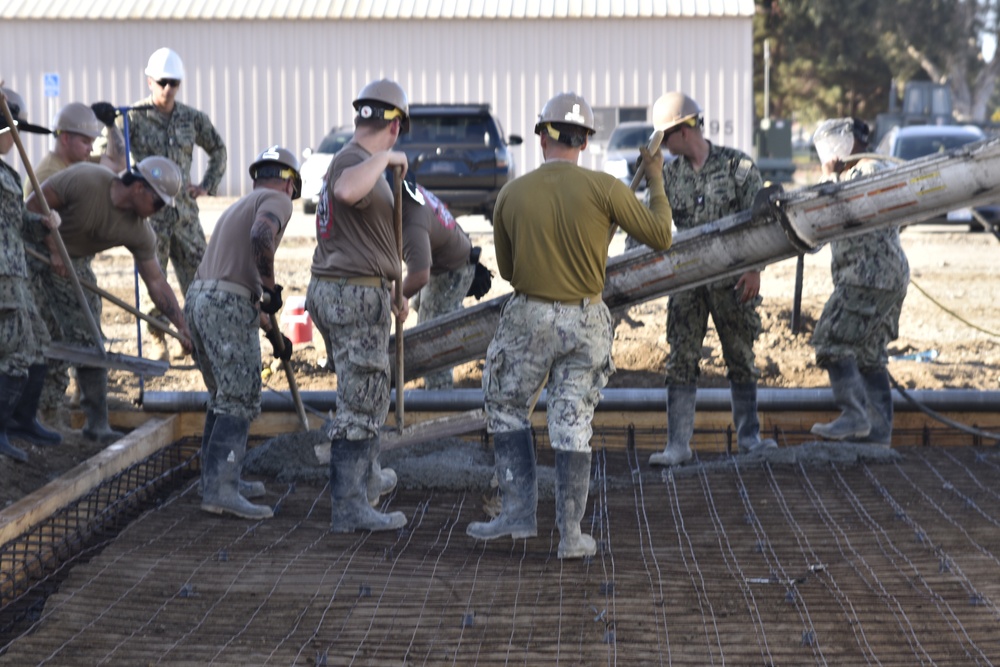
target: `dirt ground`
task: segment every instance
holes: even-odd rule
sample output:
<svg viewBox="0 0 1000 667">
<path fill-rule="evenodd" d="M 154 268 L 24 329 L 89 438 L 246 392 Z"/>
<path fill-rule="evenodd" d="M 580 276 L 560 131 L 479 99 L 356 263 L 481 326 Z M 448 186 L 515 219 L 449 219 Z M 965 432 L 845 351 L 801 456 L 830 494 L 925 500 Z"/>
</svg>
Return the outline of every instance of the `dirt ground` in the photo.
<svg viewBox="0 0 1000 667">
<path fill-rule="evenodd" d="M 923 225 L 903 230 L 903 242 L 910 262 L 912 283 L 902 314 L 899 339 L 892 345 L 889 353 L 903 355 L 935 350 L 938 357 L 932 362 L 892 361 L 889 372 L 907 388 L 931 389 L 962 388 L 993 390 L 1000 388 L 1000 309 L 996 308 L 1000 282 L 1000 243 L 991 234 L 966 232 L 964 228 Z M 772 265 L 763 273 L 761 315 L 765 329 L 756 346 L 762 387 L 826 387 L 826 375 L 815 366 L 809 336 L 831 289 L 828 248 L 804 259 L 800 333 L 792 333 L 792 319 L 796 264 L 794 259 Z M 616 330 L 613 352 L 617 373 L 610 379 L 609 387 L 652 388 L 662 386 L 666 355 L 665 326 L 666 297 L 634 306 Z M 98 446 L 86 443 L 77 433 L 68 431 L 65 445 L 44 449 L 28 446 L 31 461 L 23 464 L 0 458 L 0 506 L 7 504 L 49 481 L 99 450 Z M 276 272 L 287 302 L 291 295 L 305 295 L 314 241 L 306 236 L 287 237 L 278 250 Z M 312 342 L 296 345 L 293 358 L 301 390 L 335 390 L 336 378 L 324 368 L 326 354 L 317 332 Z M 134 301 L 132 258 L 122 249 L 101 254 L 93 263 L 100 286 L 128 302 Z M 137 353 L 135 319 L 117 306 L 105 303 L 102 324 L 111 351 L 132 355 Z M 171 370 L 163 377 L 145 379 L 145 391 L 204 391 L 202 378 L 189 358 L 173 358 Z M 711 328 L 703 349 L 701 387 L 726 387 L 725 368 L 716 334 Z M 137 377 L 113 370 L 109 379 L 112 410 L 138 409 L 135 404 L 140 395 Z M 455 368 L 456 387 L 480 388 L 481 360 Z M 475 243 L 482 246 L 484 262 L 495 269 L 491 235 L 485 230 L 473 234 Z M 509 285 L 497 276 L 488 299 L 510 291 Z M 266 386 L 279 390 L 288 389 L 281 372 L 271 375 Z M 621 251 L 624 241 L 620 234 L 612 245 L 612 255 Z M 226 201 L 203 204 L 203 209 L 223 209 Z M 271 361 L 269 344 L 263 341 L 264 365 Z M 423 383 L 417 379 L 406 386 L 415 389 Z M 415 326 L 416 315 L 412 313 L 406 325 Z M 169 281 L 180 292 L 172 272 Z"/>
</svg>

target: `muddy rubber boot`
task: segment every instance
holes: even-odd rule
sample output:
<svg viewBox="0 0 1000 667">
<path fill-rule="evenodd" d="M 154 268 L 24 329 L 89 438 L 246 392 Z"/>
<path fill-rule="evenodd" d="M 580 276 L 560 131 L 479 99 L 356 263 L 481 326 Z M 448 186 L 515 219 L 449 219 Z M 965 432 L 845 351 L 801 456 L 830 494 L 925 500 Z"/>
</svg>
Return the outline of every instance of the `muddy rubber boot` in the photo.
<svg viewBox="0 0 1000 667">
<path fill-rule="evenodd" d="M 42 391 L 46 376 L 47 367 L 41 363 L 31 366 L 19 400 L 7 425 L 7 436 L 21 439 L 38 446 L 50 446 L 59 445 L 62 441 L 61 433 L 48 429 L 40 424 L 37 418 L 38 409 Z"/>
<path fill-rule="evenodd" d="M 888 447 L 891 446 L 891 438 L 894 415 L 892 391 L 887 370 L 883 368 L 876 371 L 862 373 L 868 407 L 868 415 L 871 429 L 867 436 L 859 441 Z"/>
<path fill-rule="evenodd" d="M 123 437 L 124 433 L 110 428 L 108 421 L 107 388 L 107 370 L 102 368 L 78 368 L 77 375 L 82 394 L 81 407 L 87 421 L 82 432 L 87 439 L 107 445 Z"/>
<path fill-rule="evenodd" d="M 229 513 L 241 518 L 256 520 L 271 518 L 273 514 L 271 507 L 251 503 L 239 493 L 239 483 L 250 423 L 247 419 L 225 414 L 216 414 L 212 430 L 203 451 L 201 480 L 203 492 L 201 506 L 202 511 L 216 514 Z"/>
<path fill-rule="evenodd" d="M 266 488 L 263 482 L 257 481 L 248 481 L 240 479 L 238 488 L 240 495 L 248 499 L 252 499 L 262 497 L 266 495 Z M 206 414 L 201 451 L 203 458 L 207 455 L 206 446 L 215 424 L 216 413 L 210 409 Z M 198 495 L 203 497 L 203 489 L 201 481 L 199 480 Z"/>
<path fill-rule="evenodd" d="M 743 454 L 778 447 L 774 439 L 761 439 L 759 419 L 757 409 L 757 383 L 731 383 L 731 402 L 733 418 L 737 433 L 737 440 L 739 452 Z"/>
<path fill-rule="evenodd" d="M 478 540 L 488 540 L 508 536 L 517 539 L 534 537 L 537 533 L 537 474 L 534 442 L 530 428 L 521 430 L 494 434 L 494 444 L 497 478 L 501 495 L 501 510 L 499 515 L 488 522 L 474 522 L 469 524 L 466 534 Z"/>
<path fill-rule="evenodd" d="M 396 473 L 390 468 L 382 468 L 378 460 L 380 449 L 380 440 L 377 436 L 366 441 L 368 449 L 367 450 L 370 467 L 367 482 L 367 496 L 369 503 L 372 507 L 377 507 L 382 496 L 394 490 L 398 481 Z"/>
<path fill-rule="evenodd" d="M 28 459 L 28 453 L 10 443 L 7 434 L 7 426 L 20 399 L 26 379 L 0 373 L 0 453 L 17 461 L 25 463 Z"/>
<path fill-rule="evenodd" d="M 652 454 L 649 459 L 650 465 L 669 466 L 679 465 L 691 459 L 693 454 L 690 448 L 690 443 L 694 430 L 696 390 L 696 385 L 669 385 L 667 389 L 667 414 L 668 442 L 663 452 Z"/>
<path fill-rule="evenodd" d="M 842 412 L 838 418 L 829 423 L 817 423 L 812 426 L 811 433 L 829 440 L 858 440 L 867 437 L 872 427 L 868 419 L 868 409 L 864 383 L 858 369 L 856 362 L 852 357 L 831 362 L 827 368 L 835 401 Z"/>
<path fill-rule="evenodd" d="M 590 535 L 581 533 L 580 524 L 585 512 L 589 491 L 591 456 L 590 452 L 569 452 L 557 450 L 555 454 L 556 492 L 556 523 L 560 533 L 560 540 L 557 554 L 559 559 L 581 558 L 596 554 L 596 542 Z"/>
<path fill-rule="evenodd" d="M 331 531 L 335 533 L 348 533 L 359 529 L 373 531 L 395 530 L 406 525 L 407 520 L 403 512 L 380 513 L 369 505 L 367 492 L 370 464 L 368 450 L 368 440 L 354 441 L 343 439 L 335 439 L 331 441 L 330 460 L 330 483 L 332 507 L 331 512 Z"/>
</svg>

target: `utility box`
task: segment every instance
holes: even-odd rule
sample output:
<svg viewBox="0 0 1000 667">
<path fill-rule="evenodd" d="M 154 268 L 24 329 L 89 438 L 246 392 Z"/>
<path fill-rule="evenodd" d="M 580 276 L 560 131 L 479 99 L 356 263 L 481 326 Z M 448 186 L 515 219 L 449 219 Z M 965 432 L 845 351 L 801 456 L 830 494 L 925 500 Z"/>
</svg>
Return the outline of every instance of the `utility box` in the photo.
<svg viewBox="0 0 1000 667">
<path fill-rule="evenodd" d="M 754 133 L 754 144 L 756 156 L 756 163 L 765 183 L 782 183 L 791 182 L 796 168 L 793 160 L 791 123 L 784 119 L 761 119 Z"/>
</svg>

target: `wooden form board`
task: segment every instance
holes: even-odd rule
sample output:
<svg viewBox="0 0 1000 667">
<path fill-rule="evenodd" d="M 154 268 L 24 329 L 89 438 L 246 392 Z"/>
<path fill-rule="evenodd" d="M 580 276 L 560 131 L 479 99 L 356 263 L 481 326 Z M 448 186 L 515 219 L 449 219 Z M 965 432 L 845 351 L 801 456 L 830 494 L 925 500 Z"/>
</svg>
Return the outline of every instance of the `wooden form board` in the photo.
<svg viewBox="0 0 1000 667">
<path fill-rule="evenodd" d="M 84 496 L 109 478 L 134 464 L 151 456 L 180 437 L 176 431 L 177 420 L 175 416 L 164 419 L 149 419 L 142 425 L 95 456 L 77 466 L 62 476 L 21 499 L 0 512 L 0 544 L 5 544 L 23 534 L 39 522 L 46 519 L 58 510 Z"/>
</svg>

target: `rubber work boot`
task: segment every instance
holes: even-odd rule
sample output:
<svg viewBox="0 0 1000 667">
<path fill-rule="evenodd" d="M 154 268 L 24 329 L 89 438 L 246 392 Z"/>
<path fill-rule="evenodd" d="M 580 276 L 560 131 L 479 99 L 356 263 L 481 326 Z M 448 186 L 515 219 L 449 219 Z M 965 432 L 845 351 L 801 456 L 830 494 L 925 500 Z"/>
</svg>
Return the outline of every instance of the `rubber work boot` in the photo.
<svg viewBox="0 0 1000 667">
<path fill-rule="evenodd" d="M 247 419 L 226 414 L 217 414 L 212 430 L 203 452 L 201 480 L 203 492 L 201 510 L 216 514 L 229 513 L 241 518 L 256 520 L 271 518 L 273 514 L 271 507 L 251 503 L 239 493 L 239 482 L 246 446 L 250 423 Z"/>
<path fill-rule="evenodd" d="M 894 415 L 892 391 L 887 370 L 882 368 L 875 371 L 861 373 L 864 384 L 868 408 L 868 415 L 871 429 L 867 436 L 859 441 L 890 447 Z"/>
<path fill-rule="evenodd" d="M 406 525 L 407 519 L 402 512 L 381 513 L 371 507 L 368 501 L 368 481 L 371 469 L 368 452 L 369 440 L 353 441 L 341 438 L 332 440 L 330 454 L 330 484 L 332 505 L 331 516 L 331 531 L 335 533 L 348 533 L 359 529 L 373 531 L 396 530 Z"/>
<path fill-rule="evenodd" d="M 668 442 L 663 452 L 651 454 L 649 461 L 650 465 L 669 466 L 679 465 L 691 459 L 693 455 L 690 445 L 694 430 L 696 390 L 696 385 L 670 385 L 667 389 L 667 414 Z"/>
<path fill-rule="evenodd" d="M 557 450 L 555 456 L 556 490 L 556 523 L 560 533 L 560 540 L 557 554 L 559 559 L 581 558 L 596 554 L 596 542 L 590 535 L 581 533 L 580 524 L 585 512 L 589 491 L 591 456 L 590 452 L 570 452 Z"/>
<path fill-rule="evenodd" d="M 124 433 L 110 428 L 108 421 L 107 388 L 107 370 L 102 368 L 78 368 L 77 375 L 82 394 L 81 407 L 87 421 L 82 432 L 87 439 L 107 445 L 123 437 Z"/>
<path fill-rule="evenodd" d="M 857 440 L 867 437 L 871 429 L 871 425 L 868 419 L 868 409 L 864 383 L 858 369 L 856 362 L 852 357 L 831 362 L 827 367 L 835 402 L 842 412 L 838 418 L 829 423 L 817 423 L 812 426 L 811 433 L 829 440 Z"/>
<path fill-rule="evenodd" d="M 61 433 L 45 428 L 37 419 L 38 409 L 42 391 L 46 376 L 47 367 L 43 364 L 37 364 L 31 366 L 19 400 L 7 425 L 7 436 L 16 437 L 38 446 L 50 446 L 59 445 L 62 441 Z"/>
<path fill-rule="evenodd" d="M 390 468 L 382 468 L 378 460 L 378 455 L 380 451 L 380 444 L 378 438 L 369 439 L 369 458 L 370 466 L 367 484 L 367 496 L 371 507 L 377 507 L 382 496 L 393 491 L 397 485 L 398 479 L 394 470 Z"/>
<path fill-rule="evenodd" d="M 28 459 L 28 453 L 10 443 L 7 434 L 7 426 L 20 398 L 26 379 L 0 373 L 0 453 L 17 461 L 25 463 Z"/>
<path fill-rule="evenodd" d="M 501 513 L 489 522 L 474 522 L 469 524 L 466 534 L 477 540 L 489 540 L 506 536 L 518 539 L 534 537 L 537 533 L 537 474 L 534 442 L 530 428 L 521 430 L 494 434 L 494 442 L 496 473 L 501 495 Z"/>
<path fill-rule="evenodd" d="M 731 383 L 731 402 L 733 418 L 737 433 L 737 440 L 739 452 L 743 454 L 778 447 L 774 439 L 761 439 L 759 419 L 757 409 L 757 383 Z"/>
<path fill-rule="evenodd" d="M 266 495 L 266 488 L 263 482 L 257 481 L 247 481 L 240 478 L 238 488 L 240 495 L 248 499 L 252 499 L 262 497 Z M 216 413 L 210 409 L 206 414 L 201 451 L 203 459 L 207 456 L 207 444 L 216 420 Z M 199 479 L 198 496 L 203 496 L 202 482 Z"/>
</svg>

